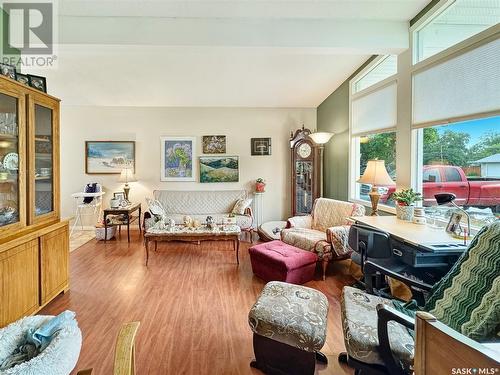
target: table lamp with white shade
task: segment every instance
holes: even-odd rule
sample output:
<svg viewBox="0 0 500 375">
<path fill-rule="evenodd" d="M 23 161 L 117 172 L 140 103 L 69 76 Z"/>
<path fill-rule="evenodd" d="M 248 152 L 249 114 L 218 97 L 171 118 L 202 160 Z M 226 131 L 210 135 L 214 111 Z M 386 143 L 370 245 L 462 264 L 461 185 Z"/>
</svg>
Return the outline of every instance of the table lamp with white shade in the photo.
<svg viewBox="0 0 500 375">
<path fill-rule="evenodd" d="M 372 206 L 371 216 L 378 216 L 378 203 L 380 198 L 380 194 L 378 190 L 379 186 L 387 187 L 388 186 L 393 186 L 396 184 L 389 175 L 386 169 L 384 160 L 369 160 L 367 164 L 366 168 L 363 174 L 356 182 L 361 183 L 373 185 L 369 194 Z"/>
<path fill-rule="evenodd" d="M 320 166 L 319 170 L 320 176 L 320 197 L 323 197 L 323 174 L 324 154 L 323 156 L 324 145 L 329 142 L 329 141 L 334 134 L 335 133 L 325 132 L 314 132 L 309 135 L 309 136 L 315 143 L 319 145 L 319 149 L 320 153 L 319 157 L 320 159 Z"/>
<path fill-rule="evenodd" d="M 128 183 L 137 181 L 133 172 L 133 169 L 129 168 L 123 168 L 121 172 L 119 180 L 119 182 L 125 182 L 124 189 L 125 200 L 129 201 L 129 195 L 130 187 Z"/>
</svg>

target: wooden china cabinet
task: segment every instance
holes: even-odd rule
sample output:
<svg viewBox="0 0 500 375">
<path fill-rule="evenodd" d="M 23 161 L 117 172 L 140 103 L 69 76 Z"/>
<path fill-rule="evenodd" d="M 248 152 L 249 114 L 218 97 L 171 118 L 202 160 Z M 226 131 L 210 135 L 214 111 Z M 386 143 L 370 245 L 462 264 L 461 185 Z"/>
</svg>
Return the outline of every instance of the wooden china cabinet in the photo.
<svg viewBox="0 0 500 375">
<path fill-rule="evenodd" d="M 69 286 L 69 254 L 68 221 L 60 221 L 59 170 L 59 99 L 21 84 L 8 78 L 0 76 L 0 328 L 26 315 L 35 313 L 60 293 L 66 291 Z"/>
<path fill-rule="evenodd" d="M 291 134 L 290 143 L 291 157 L 292 214 L 294 216 L 307 215 L 311 213 L 314 200 L 319 197 L 320 193 L 319 156 L 319 149 L 314 141 L 309 137 L 311 131 L 303 127 Z"/>
</svg>

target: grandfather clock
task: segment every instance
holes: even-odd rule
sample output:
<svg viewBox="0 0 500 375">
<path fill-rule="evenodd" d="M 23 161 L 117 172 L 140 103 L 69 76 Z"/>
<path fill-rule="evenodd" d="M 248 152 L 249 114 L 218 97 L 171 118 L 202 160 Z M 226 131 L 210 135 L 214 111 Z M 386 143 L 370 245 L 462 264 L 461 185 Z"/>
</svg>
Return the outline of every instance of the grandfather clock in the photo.
<svg viewBox="0 0 500 375">
<path fill-rule="evenodd" d="M 306 215 L 311 213 L 314 200 L 319 197 L 320 193 L 319 156 L 319 149 L 310 137 L 311 131 L 303 127 L 291 134 L 290 144 L 291 152 L 291 174 L 292 196 L 292 212 L 293 216 L 300 215 Z"/>
</svg>

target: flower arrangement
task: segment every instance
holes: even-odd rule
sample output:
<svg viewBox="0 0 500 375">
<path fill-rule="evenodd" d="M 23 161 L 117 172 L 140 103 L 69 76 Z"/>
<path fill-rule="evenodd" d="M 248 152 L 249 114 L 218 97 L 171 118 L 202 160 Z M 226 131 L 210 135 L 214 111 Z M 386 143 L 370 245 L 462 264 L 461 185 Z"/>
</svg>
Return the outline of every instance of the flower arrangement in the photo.
<svg viewBox="0 0 500 375">
<path fill-rule="evenodd" d="M 257 178 L 256 181 L 256 192 L 262 193 L 265 192 L 265 188 L 266 184 L 265 180 L 262 178 Z"/>
<path fill-rule="evenodd" d="M 396 202 L 396 214 L 398 219 L 409 221 L 413 220 L 414 212 L 414 206 L 415 202 L 423 200 L 422 199 L 421 193 L 416 192 L 412 189 L 405 189 L 398 192 L 391 194 L 390 198 Z"/>
</svg>

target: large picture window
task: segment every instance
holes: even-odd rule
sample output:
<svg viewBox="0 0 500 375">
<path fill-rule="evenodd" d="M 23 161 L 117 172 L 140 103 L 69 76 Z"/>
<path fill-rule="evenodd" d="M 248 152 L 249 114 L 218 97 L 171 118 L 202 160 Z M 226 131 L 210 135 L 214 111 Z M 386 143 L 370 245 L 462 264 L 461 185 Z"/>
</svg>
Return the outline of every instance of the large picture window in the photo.
<svg viewBox="0 0 500 375">
<path fill-rule="evenodd" d="M 431 208 L 437 204 L 433 196 L 438 193 L 452 193 L 456 195 L 456 203 L 464 208 L 470 214 L 473 226 L 480 227 L 500 215 L 500 116 L 493 117 L 418 129 L 418 155 L 420 175 L 419 188 L 424 198 L 423 205 Z M 431 215 L 445 223 L 448 219 L 452 208 L 444 206 L 430 209 Z"/>
</svg>

